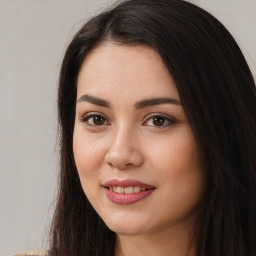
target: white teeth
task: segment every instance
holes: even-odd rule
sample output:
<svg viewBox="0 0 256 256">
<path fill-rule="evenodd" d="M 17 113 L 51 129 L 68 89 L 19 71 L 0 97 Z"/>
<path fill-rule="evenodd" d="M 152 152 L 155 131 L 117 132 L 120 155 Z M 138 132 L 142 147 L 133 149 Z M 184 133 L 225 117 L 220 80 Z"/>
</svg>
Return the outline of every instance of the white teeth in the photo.
<svg viewBox="0 0 256 256">
<path fill-rule="evenodd" d="M 125 192 L 125 188 L 123 187 L 117 187 L 117 193 L 124 193 Z"/>
<path fill-rule="evenodd" d="M 134 191 L 133 187 L 126 187 L 125 190 L 125 194 L 130 194 L 135 192 L 132 191 Z"/>
<path fill-rule="evenodd" d="M 139 187 L 134 187 L 133 189 L 134 193 L 136 193 L 140 192 L 141 188 Z"/>
<path fill-rule="evenodd" d="M 126 187 L 114 186 L 110 186 L 109 189 L 114 192 L 117 193 L 127 194 L 138 193 L 141 191 L 145 191 L 147 189 L 145 188 L 141 188 L 137 186 L 133 187 L 133 186 Z"/>
</svg>

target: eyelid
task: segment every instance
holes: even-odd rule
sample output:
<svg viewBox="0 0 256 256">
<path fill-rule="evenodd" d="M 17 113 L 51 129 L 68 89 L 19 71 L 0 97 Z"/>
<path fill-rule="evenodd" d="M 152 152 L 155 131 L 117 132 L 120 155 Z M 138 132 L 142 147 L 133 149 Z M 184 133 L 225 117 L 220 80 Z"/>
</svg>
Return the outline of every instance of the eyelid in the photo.
<svg viewBox="0 0 256 256">
<path fill-rule="evenodd" d="M 152 118 L 155 117 L 161 117 L 165 119 L 170 123 L 169 125 L 161 126 L 157 127 L 157 126 L 154 127 L 161 128 L 171 125 L 172 124 L 173 124 L 177 123 L 177 119 L 169 115 L 161 113 L 151 113 L 145 117 L 143 122 L 142 125 L 146 126 L 146 124 L 144 124 Z"/>
<path fill-rule="evenodd" d="M 147 115 L 142 123 L 143 127 L 144 126 L 148 125 L 145 123 L 148 122 L 151 118 L 155 117 L 159 117 L 163 118 L 169 122 L 169 124 L 161 126 L 155 126 L 149 125 L 156 128 L 163 128 L 170 125 L 177 123 L 177 119 L 169 115 L 157 112 L 155 113 L 151 113 Z M 82 122 L 89 126 L 96 126 L 98 125 L 92 125 L 88 123 L 86 123 L 89 118 L 93 117 L 94 116 L 100 116 L 104 118 L 108 125 L 111 124 L 110 120 L 104 114 L 100 112 L 89 112 L 84 114 L 83 114 L 80 119 L 81 123 Z M 105 125 L 107 125 L 106 124 L 102 124 L 104 125 L 99 125 L 98 127 Z"/>
<path fill-rule="evenodd" d="M 82 115 L 80 119 L 80 121 L 85 123 L 87 120 L 85 120 L 95 116 L 100 116 L 104 118 L 107 122 L 109 125 L 110 123 L 110 122 L 108 118 L 103 114 L 100 112 L 89 112 L 87 113 Z M 95 126 L 93 125 L 87 124 L 87 125 L 91 126 Z"/>
</svg>

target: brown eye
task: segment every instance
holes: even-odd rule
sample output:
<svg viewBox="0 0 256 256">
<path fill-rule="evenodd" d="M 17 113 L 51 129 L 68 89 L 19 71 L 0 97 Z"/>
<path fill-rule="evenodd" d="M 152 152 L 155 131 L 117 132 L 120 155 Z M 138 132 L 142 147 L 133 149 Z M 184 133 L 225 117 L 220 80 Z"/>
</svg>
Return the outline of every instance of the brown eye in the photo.
<svg viewBox="0 0 256 256">
<path fill-rule="evenodd" d="M 146 120 L 147 121 L 142 124 L 144 125 L 154 127 L 164 128 L 165 127 L 176 123 L 176 119 L 169 117 L 162 116 L 160 115 L 154 115 L 156 116 L 152 116 Z"/>
<path fill-rule="evenodd" d="M 93 124 L 98 125 L 103 125 L 105 122 L 105 118 L 101 116 L 95 116 L 91 118 L 93 123 Z"/>
<path fill-rule="evenodd" d="M 165 118 L 161 117 L 153 117 L 152 120 L 153 118 L 152 123 L 156 126 L 163 126 L 166 120 Z"/>
<path fill-rule="evenodd" d="M 92 126 L 101 126 L 107 124 L 108 124 L 108 123 L 105 117 L 104 117 L 100 115 L 88 115 L 90 116 L 85 116 L 82 120 L 82 122 L 84 122 Z"/>
</svg>

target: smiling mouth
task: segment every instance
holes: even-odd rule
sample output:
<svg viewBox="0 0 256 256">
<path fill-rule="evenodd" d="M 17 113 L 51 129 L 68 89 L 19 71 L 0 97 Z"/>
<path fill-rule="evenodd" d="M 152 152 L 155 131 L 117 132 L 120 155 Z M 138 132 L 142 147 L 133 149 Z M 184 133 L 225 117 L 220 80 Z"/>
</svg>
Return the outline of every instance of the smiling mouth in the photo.
<svg viewBox="0 0 256 256">
<path fill-rule="evenodd" d="M 103 187 L 105 191 L 107 198 L 112 202 L 116 204 L 125 205 L 132 204 L 137 202 L 147 197 L 152 194 L 152 192 L 156 190 L 156 187 L 134 180 L 120 180 L 114 179 L 105 183 Z"/>
<path fill-rule="evenodd" d="M 147 188 L 136 187 L 128 186 L 130 187 L 110 186 L 108 187 L 104 187 L 107 198 L 112 202 L 116 204 L 125 205 L 127 205 L 135 203 L 149 196 L 154 190 L 155 192 L 155 188 L 145 189 Z"/>
<path fill-rule="evenodd" d="M 142 188 L 144 187 L 134 186 L 125 187 L 117 186 L 111 186 L 107 187 L 104 188 L 106 188 L 114 192 L 114 193 L 123 194 L 131 194 L 138 193 L 142 191 L 150 190 L 151 189 Z"/>
</svg>

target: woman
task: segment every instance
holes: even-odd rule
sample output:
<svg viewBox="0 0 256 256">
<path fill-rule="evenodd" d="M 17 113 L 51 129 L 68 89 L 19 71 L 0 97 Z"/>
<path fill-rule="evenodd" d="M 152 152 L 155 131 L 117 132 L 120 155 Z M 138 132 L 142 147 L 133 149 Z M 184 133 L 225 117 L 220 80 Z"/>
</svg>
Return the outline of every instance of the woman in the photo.
<svg viewBox="0 0 256 256">
<path fill-rule="evenodd" d="M 51 230 L 50 256 L 81 255 L 164 255 L 214 256 L 218 255 L 247 256 L 256 255 L 255 241 L 256 233 L 256 155 L 256 97 L 254 80 L 242 53 L 232 37 L 222 24 L 207 12 L 187 2 L 178 0 L 132 0 L 122 2 L 114 8 L 93 18 L 82 27 L 71 42 L 64 57 L 60 75 L 58 101 L 60 128 L 61 163 L 58 200 Z"/>
</svg>

